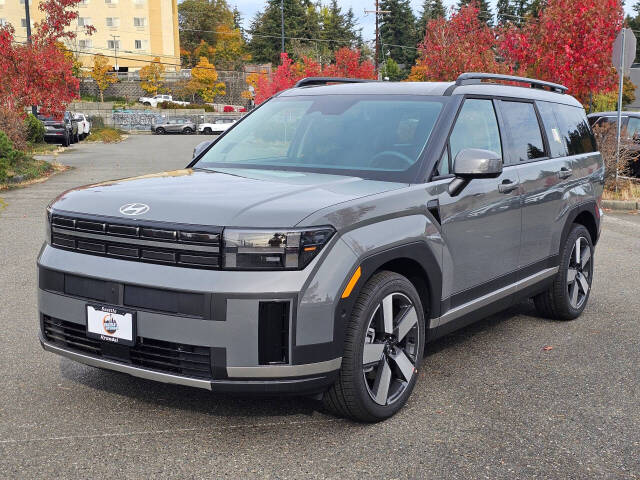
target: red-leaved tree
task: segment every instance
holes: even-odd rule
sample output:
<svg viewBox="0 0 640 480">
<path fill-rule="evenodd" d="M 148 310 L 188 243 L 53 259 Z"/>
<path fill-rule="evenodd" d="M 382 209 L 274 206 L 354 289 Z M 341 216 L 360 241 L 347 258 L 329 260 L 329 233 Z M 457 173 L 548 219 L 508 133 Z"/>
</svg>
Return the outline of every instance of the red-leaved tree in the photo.
<svg viewBox="0 0 640 480">
<path fill-rule="evenodd" d="M 410 73 L 409 80 L 414 81 L 448 81 L 455 80 L 460 73 L 477 71 L 493 73 L 511 73 L 512 69 L 510 63 L 497 60 L 495 52 L 496 44 L 496 36 L 494 31 L 484 22 L 479 19 L 478 14 L 479 10 L 476 3 L 472 3 L 453 13 L 450 19 L 440 18 L 432 20 L 427 24 L 425 39 L 418 45 L 419 56 Z"/>
<path fill-rule="evenodd" d="M 265 75 L 261 75 L 257 78 L 255 88 L 255 103 L 259 104 L 278 92 L 293 87 L 297 81 L 303 78 L 319 76 L 372 79 L 376 78 L 375 69 L 371 62 L 362 58 L 360 51 L 343 47 L 335 53 L 336 63 L 328 65 L 323 69 L 319 63 L 309 57 L 303 57 L 301 61 L 295 62 L 285 53 L 281 53 L 281 63 L 270 78 Z"/>
<path fill-rule="evenodd" d="M 74 9 L 82 0 L 43 0 L 38 8 L 45 13 L 45 21 L 35 24 L 31 44 L 16 40 L 13 27 L 9 24 L 0 28 L 0 102 L 0 107 L 21 112 L 29 105 L 38 105 L 44 114 L 60 115 L 71 100 L 78 97 L 79 81 L 72 75 L 72 61 L 66 58 L 59 42 L 65 39 L 73 39 L 76 33 L 66 29 L 79 14 Z M 85 32 L 90 35 L 95 31 L 94 27 L 86 27 Z"/>
<path fill-rule="evenodd" d="M 616 36 L 623 24 L 623 10 L 620 0 L 548 0 L 546 7 L 542 9 L 538 18 L 529 18 L 522 27 L 507 26 L 500 36 L 499 49 L 503 56 L 507 58 L 516 65 L 518 73 L 528 76 L 564 84 L 569 88 L 570 93 L 584 103 L 588 102 L 589 93 L 608 91 L 615 87 L 615 73 L 611 60 L 612 47 Z"/>
</svg>

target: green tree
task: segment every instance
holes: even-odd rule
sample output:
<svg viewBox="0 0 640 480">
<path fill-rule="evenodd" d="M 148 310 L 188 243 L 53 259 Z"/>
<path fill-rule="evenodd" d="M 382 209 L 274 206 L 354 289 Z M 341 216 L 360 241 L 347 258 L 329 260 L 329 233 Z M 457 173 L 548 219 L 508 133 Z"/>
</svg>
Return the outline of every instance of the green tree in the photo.
<svg viewBox="0 0 640 480">
<path fill-rule="evenodd" d="M 492 26 L 493 22 L 493 14 L 488 0 L 459 0 L 458 9 L 467 5 L 475 3 L 476 7 L 479 9 L 478 16 L 479 18 L 490 26 Z"/>
<path fill-rule="evenodd" d="M 416 26 L 416 20 L 410 5 L 409 0 L 382 0 L 379 5 L 379 9 L 383 11 L 388 11 L 389 13 L 382 14 L 380 24 L 381 50 L 378 59 L 381 61 L 390 57 L 399 64 L 403 64 L 409 68 L 414 62 L 417 54 L 415 47 L 417 43 Z"/>
<path fill-rule="evenodd" d="M 416 25 L 416 30 L 417 40 L 421 41 L 424 37 L 427 23 L 431 20 L 438 18 L 446 17 L 446 9 L 443 4 L 442 0 L 424 0 L 421 12 Z"/>
<path fill-rule="evenodd" d="M 381 75 L 383 79 L 387 79 L 390 81 L 398 81 L 402 80 L 406 78 L 406 74 L 392 58 L 388 58 L 390 59 L 386 60 L 381 70 Z"/>
<path fill-rule="evenodd" d="M 281 23 L 280 0 L 268 0 L 264 11 L 256 13 L 249 30 L 250 37 L 249 50 L 255 62 L 266 62 L 279 63 L 281 48 Z M 307 16 L 308 12 L 307 7 L 311 2 L 297 0 L 284 0 L 284 26 L 286 37 L 309 37 Z M 285 39 L 285 51 L 291 49 L 292 43 L 291 39 Z"/>
<path fill-rule="evenodd" d="M 331 0 L 328 6 L 321 9 L 321 22 L 322 26 L 321 33 L 321 38 L 331 42 L 322 42 L 327 44 L 333 58 L 336 50 L 342 47 L 350 47 L 356 45 L 359 40 L 359 31 L 356 29 L 353 11 L 350 7 L 346 13 L 343 13 L 341 8 L 336 0 Z"/>
<path fill-rule="evenodd" d="M 514 23 L 519 24 L 518 19 L 516 16 L 516 6 L 513 0 L 498 0 L 497 5 L 497 21 L 499 25 L 504 25 L 508 23 Z"/>
<path fill-rule="evenodd" d="M 216 31 L 219 26 L 224 24 L 232 27 L 234 19 L 233 13 L 225 0 L 184 0 L 178 4 L 178 19 L 179 23 L 181 48 L 189 53 L 203 41 L 210 45 L 215 45 L 217 40 L 217 35 Z"/>
</svg>

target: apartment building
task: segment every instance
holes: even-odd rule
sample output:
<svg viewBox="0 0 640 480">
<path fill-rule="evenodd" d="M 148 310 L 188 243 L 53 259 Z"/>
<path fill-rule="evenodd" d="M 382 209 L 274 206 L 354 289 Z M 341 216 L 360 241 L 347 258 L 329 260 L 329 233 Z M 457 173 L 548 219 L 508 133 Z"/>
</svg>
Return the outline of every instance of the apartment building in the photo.
<svg viewBox="0 0 640 480">
<path fill-rule="evenodd" d="M 112 66 L 118 66 L 120 70 L 136 71 L 155 57 L 159 57 L 168 71 L 179 69 L 180 59 L 177 0 L 82 0 L 78 7 L 79 17 L 71 26 L 77 33 L 77 38 L 67 46 L 77 51 L 84 65 L 89 68 L 93 65 L 94 54 L 104 54 Z M 0 0 L 0 24 L 10 23 L 14 26 L 17 40 L 26 40 L 25 0 Z M 43 14 L 38 8 L 39 0 L 29 0 L 31 20 L 32 25 L 43 20 Z M 82 26 L 93 25 L 97 31 L 91 36 L 85 35 Z"/>
</svg>

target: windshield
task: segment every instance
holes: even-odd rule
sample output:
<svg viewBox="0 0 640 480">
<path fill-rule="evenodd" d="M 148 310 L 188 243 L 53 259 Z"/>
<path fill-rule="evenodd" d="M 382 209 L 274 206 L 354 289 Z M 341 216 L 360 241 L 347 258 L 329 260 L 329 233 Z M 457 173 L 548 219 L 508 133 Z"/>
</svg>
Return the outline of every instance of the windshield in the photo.
<svg viewBox="0 0 640 480">
<path fill-rule="evenodd" d="M 344 174 L 384 180 L 408 182 L 416 173 L 419 159 L 446 99 L 442 97 L 399 95 L 325 95 L 321 96 L 278 97 L 269 101 L 231 129 L 212 146 L 195 166 L 199 168 L 257 168 Z"/>
</svg>

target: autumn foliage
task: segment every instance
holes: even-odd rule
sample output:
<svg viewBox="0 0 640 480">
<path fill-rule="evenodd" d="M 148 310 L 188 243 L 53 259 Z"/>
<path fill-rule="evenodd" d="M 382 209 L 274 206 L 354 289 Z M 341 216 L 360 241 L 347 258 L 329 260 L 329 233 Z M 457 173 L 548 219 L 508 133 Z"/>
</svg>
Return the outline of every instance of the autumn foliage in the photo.
<svg viewBox="0 0 640 480">
<path fill-rule="evenodd" d="M 427 26 L 425 39 L 418 45 L 420 55 L 410 73 L 409 80 L 414 81 L 453 81 L 460 73 L 471 72 L 512 73 L 512 67 L 507 63 L 497 61 L 495 53 L 496 37 L 493 29 L 478 17 L 479 10 L 476 4 L 470 4 L 452 15 L 451 19 L 440 18 L 430 21 Z"/>
<path fill-rule="evenodd" d="M 420 55 L 408 79 L 416 81 L 451 81 L 464 71 L 480 71 L 492 73 L 509 73 L 541 79 L 567 85 L 571 94 L 586 104 L 591 93 L 607 92 L 614 88 L 616 75 L 611 62 L 613 42 L 623 23 L 623 12 L 620 0 L 547 0 L 537 17 L 530 16 L 519 25 L 512 22 L 493 28 L 478 20 L 478 3 L 471 3 L 454 13 L 449 20 L 440 18 L 429 22 L 424 40 L 419 44 Z"/>
<path fill-rule="evenodd" d="M 0 106 L 10 110 L 21 112 L 30 105 L 38 105 L 43 113 L 56 115 L 62 113 L 69 102 L 78 96 L 79 82 L 73 75 L 73 64 L 59 47 L 61 41 L 74 38 L 76 33 L 66 29 L 78 15 L 73 9 L 81 0 L 43 0 L 39 5 L 39 9 L 45 13 L 45 21 L 35 24 L 31 45 L 16 39 L 12 25 L 0 26 L 0 102 Z M 86 34 L 93 34 L 93 27 L 87 27 Z"/>
<path fill-rule="evenodd" d="M 281 63 L 270 78 L 265 75 L 259 75 L 253 74 L 247 81 L 255 88 L 255 104 L 261 103 L 279 91 L 293 87 L 298 80 L 307 77 L 325 76 L 330 77 L 360 78 L 371 79 L 376 78 L 375 68 L 371 62 L 363 59 L 359 50 L 352 50 L 345 47 L 338 50 L 335 55 L 335 62 L 324 67 L 311 58 L 303 57 L 301 61 L 295 62 L 285 53 L 281 53 Z"/>
<path fill-rule="evenodd" d="M 611 54 L 616 35 L 620 31 L 623 21 L 623 10 L 620 0 L 582 0 L 578 2 L 571 0 L 549 0 L 537 19 L 532 18 L 521 27 L 507 27 L 501 34 L 499 50 L 512 64 L 516 65 L 519 74 L 563 84 L 569 87 L 570 93 L 586 104 L 590 93 L 608 91 L 615 88 L 616 74 L 611 61 Z"/>
</svg>

